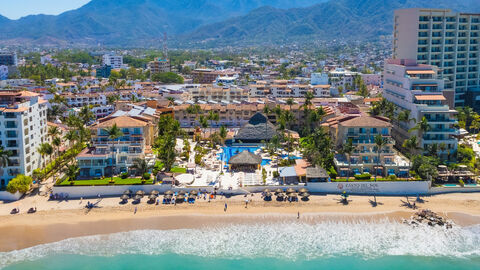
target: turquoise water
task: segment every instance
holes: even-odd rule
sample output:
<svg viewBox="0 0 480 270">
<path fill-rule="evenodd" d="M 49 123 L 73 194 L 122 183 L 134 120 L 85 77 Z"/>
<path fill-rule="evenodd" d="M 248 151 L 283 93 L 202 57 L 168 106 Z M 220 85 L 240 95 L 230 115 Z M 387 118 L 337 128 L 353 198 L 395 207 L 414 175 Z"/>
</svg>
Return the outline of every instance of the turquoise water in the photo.
<svg viewBox="0 0 480 270">
<path fill-rule="evenodd" d="M 367 260 L 356 257 L 343 257 L 320 259 L 305 261 L 290 261 L 264 258 L 254 259 L 214 259 L 195 256 L 184 256 L 172 254 L 155 256 L 141 255 L 123 255 L 110 257 L 62 255 L 54 256 L 36 261 L 22 263 L 6 268 L 13 270 L 42 269 L 74 270 L 81 269 L 160 269 L 182 270 L 193 269 L 202 270 L 225 269 L 275 269 L 284 270 L 298 269 L 307 270 L 326 269 L 349 270 L 356 269 L 360 270 L 391 269 L 421 269 L 425 270 L 432 269 L 477 269 L 480 265 L 480 260 L 474 259 L 431 258 L 425 257 L 403 256 L 390 256 L 372 260 Z"/>
<path fill-rule="evenodd" d="M 304 223 L 290 222 L 250 225 L 233 225 L 196 229 L 170 230 L 147 230 L 74 238 L 12 252 L 0 253 L 0 268 L 17 270 L 26 269 L 210 269 L 353 269 L 480 269 L 480 227 L 454 228 L 450 230 L 425 226 L 413 227 L 403 224 L 384 221 L 376 223 L 359 222 L 355 223 L 332 222 L 314 223 Z M 308 216 L 302 217 L 307 220 Z"/>
<path fill-rule="evenodd" d="M 222 148 L 223 150 L 223 152 L 217 155 L 218 159 L 223 160 L 227 164 L 231 157 L 241 152 L 246 151 L 253 153 L 257 150 L 261 148 L 258 147 L 240 147 L 226 146 Z"/>
</svg>

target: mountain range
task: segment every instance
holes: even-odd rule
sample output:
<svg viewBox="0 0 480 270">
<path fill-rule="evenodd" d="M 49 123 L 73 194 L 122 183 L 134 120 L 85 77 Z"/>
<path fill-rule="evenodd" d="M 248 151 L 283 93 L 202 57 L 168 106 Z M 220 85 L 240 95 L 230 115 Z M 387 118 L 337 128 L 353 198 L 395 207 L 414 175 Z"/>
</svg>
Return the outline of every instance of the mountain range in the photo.
<svg viewBox="0 0 480 270">
<path fill-rule="evenodd" d="M 347 39 L 364 39 L 391 34 L 392 28 L 393 10 L 400 8 L 417 7 L 449 8 L 466 12 L 480 12 L 480 0 L 321 0 L 93 0 L 80 8 L 57 15 L 30 15 L 14 21 L 0 15 L 0 42 L 10 44 L 24 43 L 29 44 L 87 44 L 92 45 L 100 43 L 112 46 L 147 46 L 157 44 L 164 31 L 178 44 L 191 44 L 209 42 L 214 45 L 235 43 L 252 44 L 316 38 L 323 39 L 331 39 L 341 37 Z"/>
</svg>

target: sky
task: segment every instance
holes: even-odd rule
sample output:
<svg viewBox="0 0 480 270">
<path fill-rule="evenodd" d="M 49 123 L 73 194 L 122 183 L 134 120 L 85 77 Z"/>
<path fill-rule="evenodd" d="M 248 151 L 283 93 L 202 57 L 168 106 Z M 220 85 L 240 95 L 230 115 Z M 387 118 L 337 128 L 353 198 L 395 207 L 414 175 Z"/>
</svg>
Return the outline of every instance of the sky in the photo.
<svg viewBox="0 0 480 270">
<path fill-rule="evenodd" d="M 17 19 L 24 16 L 36 14 L 41 14 L 56 15 L 68 10 L 75 9 L 80 7 L 89 2 L 91 0 L 0 0 L 0 15 L 4 16 L 11 19 Z"/>
</svg>

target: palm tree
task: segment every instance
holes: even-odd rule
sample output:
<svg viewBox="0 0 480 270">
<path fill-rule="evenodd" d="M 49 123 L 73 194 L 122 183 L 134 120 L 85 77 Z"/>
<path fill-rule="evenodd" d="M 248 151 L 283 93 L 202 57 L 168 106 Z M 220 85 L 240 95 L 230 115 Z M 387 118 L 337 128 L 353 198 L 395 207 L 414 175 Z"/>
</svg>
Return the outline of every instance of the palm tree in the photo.
<svg viewBox="0 0 480 270">
<path fill-rule="evenodd" d="M 227 129 L 226 130 L 225 126 L 222 125 L 220 128 L 219 134 L 221 139 L 222 139 L 222 145 L 224 145 L 228 134 Z"/>
<path fill-rule="evenodd" d="M 405 148 L 407 155 L 409 158 L 410 168 L 411 166 L 411 159 L 415 152 L 422 149 L 419 145 L 418 137 L 414 135 L 414 136 L 411 137 L 403 142 L 402 147 Z"/>
<path fill-rule="evenodd" d="M 203 133 L 204 133 L 203 137 L 205 137 L 205 129 L 207 129 L 209 125 L 208 122 L 207 117 L 205 117 L 202 115 L 201 115 L 199 120 L 201 128 L 203 129 Z"/>
<path fill-rule="evenodd" d="M 409 132 L 417 130 L 423 133 L 430 131 L 432 129 L 426 117 L 422 117 L 421 121 L 417 122 L 415 126 L 409 130 Z"/>
<path fill-rule="evenodd" d="M 53 140 L 53 138 L 58 136 L 60 135 L 60 131 L 58 127 L 56 126 L 50 126 L 48 130 L 48 134 Z"/>
<path fill-rule="evenodd" d="M 200 105 L 196 104 L 194 105 L 189 105 L 191 106 L 187 107 L 187 110 L 186 110 L 188 114 L 194 114 L 195 116 L 195 121 L 199 121 L 199 114 L 201 113 L 201 109 Z"/>
<path fill-rule="evenodd" d="M 207 118 L 210 122 L 210 135 L 212 135 L 213 120 L 214 121 L 218 121 L 219 119 L 219 115 L 213 111 L 209 111 L 209 113 L 207 117 Z"/>
<path fill-rule="evenodd" d="M 289 107 L 290 111 L 292 111 L 292 106 L 294 103 L 294 102 L 293 98 L 289 98 L 286 100 L 286 104 L 290 106 Z"/>
<path fill-rule="evenodd" d="M 69 165 L 63 169 L 64 174 L 68 177 L 69 181 L 74 181 L 78 175 L 80 169 L 77 164 L 73 164 Z"/>
<path fill-rule="evenodd" d="M 304 131 L 305 135 L 309 134 L 311 132 L 310 125 L 310 119 L 311 121 L 310 112 L 310 108 L 312 104 L 312 102 L 311 102 L 314 97 L 313 93 L 311 92 L 306 92 L 305 95 L 305 100 L 303 105 L 304 115 Z"/>
<path fill-rule="evenodd" d="M 66 140 L 68 140 L 71 144 L 75 145 L 75 141 L 78 140 L 78 135 L 76 131 L 74 130 L 69 130 L 65 135 L 63 138 Z"/>
<path fill-rule="evenodd" d="M 44 172 L 46 168 L 46 161 L 45 157 L 46 155 L 50 156 L 53 152 L 53 146 L 47 143 L 42 143 L 37 149 L 37 150 L 40 154 L 42 158 L 44 164 L 43 168 Z M 43 176 L 46 177 L 46 175 Z"/>
<path fill-rule="evenodd" d="M 53 145 L 56 149 L 56 156 L 60 155 L 59 154 L 59 148 L 61 144 L 62 143 L 60 138 L 58 137 L 54 137 L 52 140 L 52 147 Z"/>
<path fill-rule="evenodd" d="M 95 119 L 95 114 L 91 111 L 92 107 L 90 106 L 83 106 L 80 110 L 79 114 L 79 118 L 82 120 L 85 125 L 89 125 L 88 124 L 91 120 Z"/>
<path fill-rule="evenodd" d="M 113 141 L 112 150 L 112 172 L 111 179 L 113 182 L 113 176 L 115 169 L 116 160 L 115 149 L 115 141 L 121 137 L 123 136 L 123 132 L 119 129 L 115 123 L 111 128 L 105 129 L 105 131 L 107 134 L 109 139 Z"/>
<path fill-rule="evenodd" d="M 266 118 L 265 127 L 265 131 L 267 134 L 268 126 L 268 114 L 271 113 L 272 110 L 271 110 L 267 104 L 266 104 L 264 108 L 263 107 L 263 112 Z"/>
<path fill-rule="evenodd" d="M 8 166 L 9 162 L 9 157 L 12 156 L 13 153 L 10 151 L 5 150 L 1 145 L 0 148 L 0 166 L 2 169 Z M 2 173 L 3 175 L 3 172 Z"/>
<path fill-rule="evenodd" d="M 351 169 L 351 155 L 355 149 L 355 148 L 353 145 L 353 141 L 352 139 L 348 139 L 347 143 L 344 144 L 341 149 L 341 153 L 343 153 L 347 158 L 349 170 L 347 174 L 347 183 L 348 181 Z"/>
<path fill-rule="evenodd" d="M 377 167 L 375 170 L 375 179 L 374 179 L 376 182 L 378 172 L 378 168 L 380 165 L 380 155 L 384 146 L 388 143 L 386 138 L 385 138 L 380 134 L 379 134 L 375 136 L 374 141 L 376 146 L 376 150 L 378 155 L 377 160 Z"/>
<path fill-rule="evenodd" d="M 130 168 L 135 170 L 137 173 L 138 174 L 142 175 L 142 178 L 144 174 L 147 173 L 151 166 L 149 166 L 145 159 L 137 158 L 133 160 L 133 163 L 131 167 Z"/>
<path fill-rule="evenodd" d="M 173 106 L 175 99 L 176 98 L 171 97 L 167 97 L 168 102 L 169 100 L 168 107 L 169 107 Z"/>
</svg>

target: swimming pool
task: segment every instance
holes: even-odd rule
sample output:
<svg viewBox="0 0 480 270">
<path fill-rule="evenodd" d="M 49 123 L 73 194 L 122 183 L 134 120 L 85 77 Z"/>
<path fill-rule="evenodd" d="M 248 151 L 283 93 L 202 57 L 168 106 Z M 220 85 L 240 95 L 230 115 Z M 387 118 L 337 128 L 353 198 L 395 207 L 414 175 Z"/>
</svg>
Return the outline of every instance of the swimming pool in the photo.
<svg viewBox="0 0 480 270">
<path fill-rule="evenodd" d="M 218 154 L 217 157 L 219 160 L 223 160 L 225 163 L 229 163 L 228 162 L 232 156 L 236 155 L 244 151 L 248 151 L 252 153 L 253 153 L 260 148 L 258 147 L 240 147 L 226 146 L 222 148 L 223 150 L 223 152 Z M 262 163 L 263 165 L 263 160 Z"/>
</svg>

